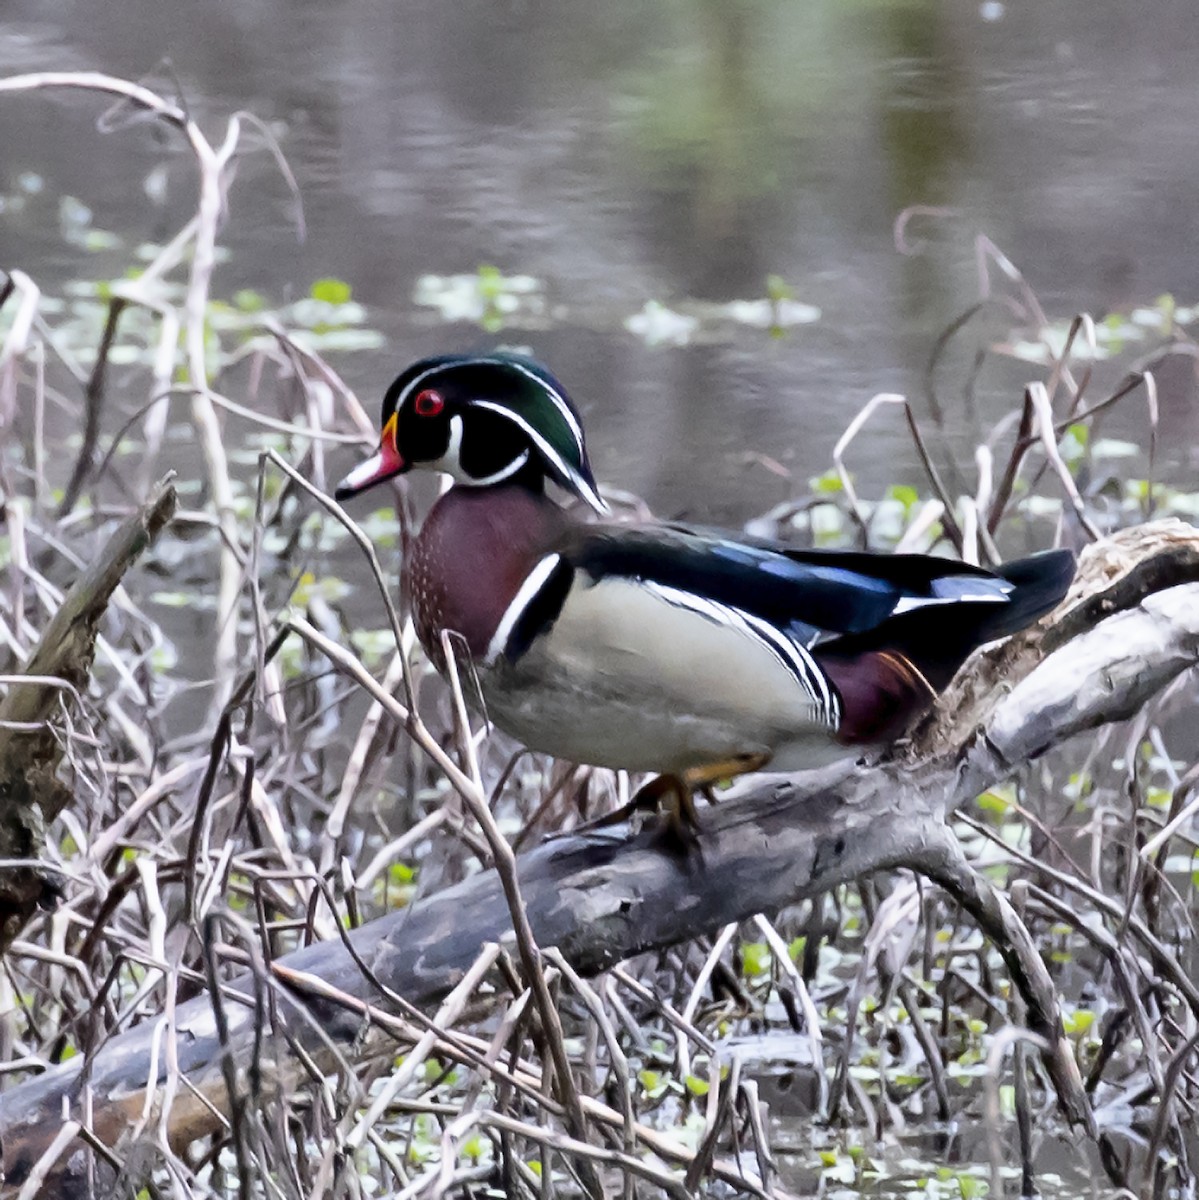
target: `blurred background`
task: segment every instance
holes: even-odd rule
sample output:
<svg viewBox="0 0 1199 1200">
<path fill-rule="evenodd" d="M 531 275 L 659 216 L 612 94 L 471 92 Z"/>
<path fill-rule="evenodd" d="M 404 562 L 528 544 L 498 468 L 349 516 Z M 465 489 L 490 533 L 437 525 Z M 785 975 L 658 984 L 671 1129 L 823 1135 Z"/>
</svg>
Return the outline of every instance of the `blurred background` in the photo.
<svg viewBox="0 0 1199 1200">
<path fill-rule="evenodd" d="M 928 425 L 941 463 L 972 471 L 973 446 L 1043 370 L 1000 353 L 972 374 L 978 348 L 1020 343 L 1019 319 L 1000 305 L 979 314 L 938 363 L 934 404 L 925 374 L 939 335 L 980 298 L 976 237 L 985 234 L 1022 273 L 1052 322 L 1082 310 L 1123 319 L 1171 294 L 1179 307 L 1199 298 L 1196 114 L 1199 109 L 1199 22 L 1189 4 L 1137 5 L 1115 0 L 697 0 L 443 4 L 432 0 L 240 0 L 237 4 L 106 0 L 103 9 L 69 0 L 7 0 L 0 37 L 2 71 L 91 68 L 139 79 L 181 100 L 215 138 L 229 113 L 245 108 L 267 123 L 295 176 L 307 232 L 299 238 L 295 200 L 269 152 L 240 158 L 214 295 L 253 289 L 271 308 L 302 297 L 323 276 L 347 281 L 377 335 L 334 360 L 372 413 L 386 382 L 413 356 L 501 341 L 527 346 L 549 362 L 585 412 L 598 477 L 642 495 L 662 514 L 737 523 L 807 488 L 853 414 L 878 390 L 906 392 Z M 7 96 L 0 106 L 0 263 L 28 271 L 45 291 L 127 270 L 131 246 L 166 241 L 195 209 L 193 160 L 176 134 L 118 113 L 108 137 L 96 134 L 97 101 L 74 92 Z M 922 478 L 901 417 L 881 415 L 853 450 L 851 466 L 868 485 Z M 1184 470 L 1198 423 L 1191 361 L 1161 368 L 1165 469 Z M 1128 409 L 1126 435 L 1143 441 L 1144 404 Z M 911 216 L 897 249 L 896 218 L 913 205 L 937 210 Z"/>
</svg>

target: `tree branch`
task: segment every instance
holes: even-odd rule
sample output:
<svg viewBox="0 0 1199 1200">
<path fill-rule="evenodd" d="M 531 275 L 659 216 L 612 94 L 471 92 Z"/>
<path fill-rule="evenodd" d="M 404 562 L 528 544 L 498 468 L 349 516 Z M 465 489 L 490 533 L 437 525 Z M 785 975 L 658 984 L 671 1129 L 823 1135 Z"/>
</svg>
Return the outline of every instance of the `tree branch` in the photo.
<svg viewBox="0 0 1199 1200">
<path fill-rule="evenodd" d="M 48 623 L 25 668 L 0 701 L 0 858 L 11 860 L 40 858 L 43 830 L 71 799 L 71 792 L 55 778 L 64 748 L 50 724 L 50 716 L 63 692 L 79 697 L 86 689 L 94 655 L 98 625 L 120 581 L 175 513 L 176 493 L 169 476 L 154 487 L 143 506 L 119 526 L 85 572 L 75 582 Z M 56 890 L 53 879 L 38 866 L 0 872 L 0 951 L 5 950 L 41 904 L 52 903 Z"/>
</svg>

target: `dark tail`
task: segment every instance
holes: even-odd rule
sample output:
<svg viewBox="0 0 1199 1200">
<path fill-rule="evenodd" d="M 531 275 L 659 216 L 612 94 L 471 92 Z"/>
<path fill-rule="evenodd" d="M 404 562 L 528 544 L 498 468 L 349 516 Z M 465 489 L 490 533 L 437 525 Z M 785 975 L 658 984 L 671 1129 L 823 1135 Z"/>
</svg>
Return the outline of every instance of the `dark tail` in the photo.
<svg viewBox="0 0 1199 1200">
<path fill-rule="evenodd" d="M 1073 552 L 1056 549 L 1009 562 L 996 567 L 993 573 L 1015 585 L 1004 603 L 963 601 L 939 612 L 933 607 L 889 621 L 899 635 L 891 644 L 904 652 L 939 692 L 976 647 L 1022 630 L 1058 605 L 1066 593 L 1076 571 Z M 897 628 L 899 620 L 911 622 L 901 631 Z"/>
<path fill-rule="evenodd" d="M 1076 566 L 1074 554 L 1068 550 L 1054 550 L 1011 561 L 996 568 L 994 573 L 1016 585 L 1004 606 L 998 606 L 993 620 L 980 623 L 979 644 L 1018 632 L 1057 606 L 1065 596 L 1074 577 Z"/>
<path fill-rule="evenodd" d="M 1072 552 L 1058 549 L 1002 564 L 993 573 L 1015 585 L 1004 602 L 962 600 L 947 606 L 932 605 L 893 617 L 865 634 L 841 637 L 815 648 L 814 655 L 839 688 L 843 702 L 842 739 L 850 743 L 888 741 L 931 703 L 934 694 L 945 687 L 974 648 L 1025 628 L 1062 601 L 1075 574 L 1075 561 Z"/>
</svg>

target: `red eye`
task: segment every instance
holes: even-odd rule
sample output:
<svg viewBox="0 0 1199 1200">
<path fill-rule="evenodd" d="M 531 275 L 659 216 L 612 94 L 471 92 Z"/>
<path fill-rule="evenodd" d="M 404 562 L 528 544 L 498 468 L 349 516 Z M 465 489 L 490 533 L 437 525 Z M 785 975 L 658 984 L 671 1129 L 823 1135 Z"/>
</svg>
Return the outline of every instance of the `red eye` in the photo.
<svg viewBox="0 0 1199 1200">
<path fill-rule="evenodd" d="M 444 407 L 444 400 L 441 394 L 435 390 L 427 389 L 418 393 L 414 401 L 414 409 L 417 415 L 424 417 L 432 417 L 440 413 Z"/>
</svg>

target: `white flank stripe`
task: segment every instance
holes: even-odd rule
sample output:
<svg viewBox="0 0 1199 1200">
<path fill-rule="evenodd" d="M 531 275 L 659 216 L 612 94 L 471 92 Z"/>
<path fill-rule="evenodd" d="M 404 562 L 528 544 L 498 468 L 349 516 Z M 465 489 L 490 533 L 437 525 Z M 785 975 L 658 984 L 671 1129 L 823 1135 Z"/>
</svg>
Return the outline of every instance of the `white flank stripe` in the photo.
<svg viewBox="0 0 1199 1200">
<path fill-rule="evenodd" d="M 840 723 L 837 700 L 829 687 L 827 678 L 805 649 L 767 621 L 752 614 L 739 612 L 751 630 L 756 631 L 761 638 L 775 647 L 777 654 L 787 662 L 816 701 L 818 709 L 831 727 L 835 729 Z"/>
<path fill-rule="evenodd" d="M 515 626 L 529 605 L 545 585 L 562 557 L 556 553 L 542 558 L 530 572 L 505 610 L 488 646 L 484 662 L 487 666 L 493 665 L 503 652 Z"/>
<path fill-rule="evenodd" d="M 743 610 L 667 585 L 646 581 L 644 585 L 663 597 L 667 602 L 688 609 L 760 642 L 797 680 L 829 728 L 835 730 L 840 724 L 839 704 L 823 673 L 807 651 L 767 621 Z"/>
</svg>

